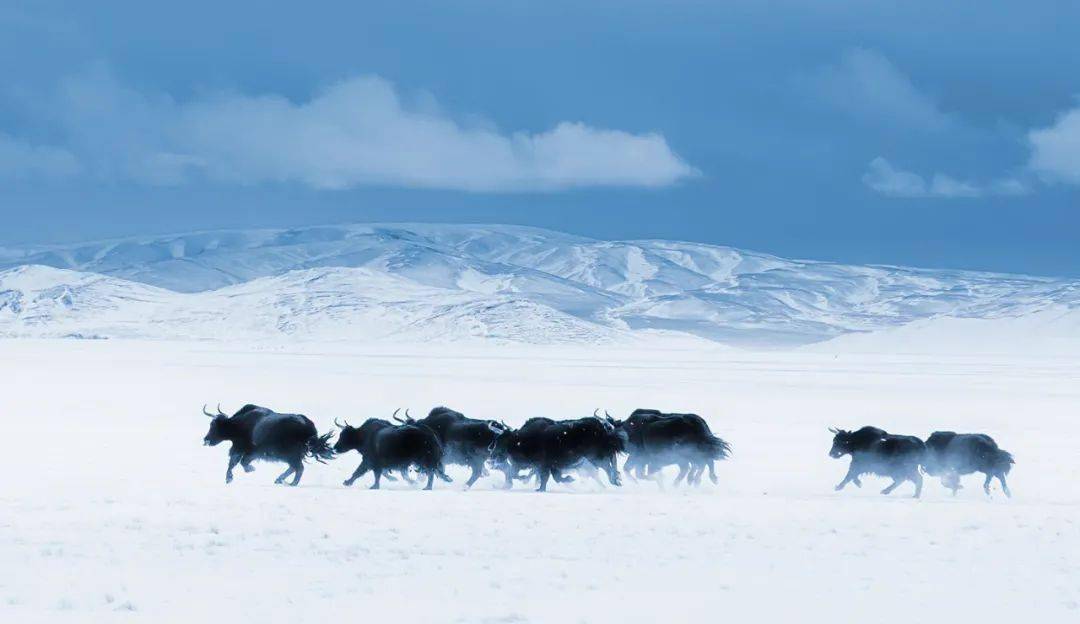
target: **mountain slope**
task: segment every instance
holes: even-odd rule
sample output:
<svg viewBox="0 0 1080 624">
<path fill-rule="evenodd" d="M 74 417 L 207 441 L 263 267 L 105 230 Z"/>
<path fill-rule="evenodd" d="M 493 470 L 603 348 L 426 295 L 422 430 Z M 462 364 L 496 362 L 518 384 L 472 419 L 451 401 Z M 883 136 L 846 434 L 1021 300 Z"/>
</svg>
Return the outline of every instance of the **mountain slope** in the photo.
<svg viewBox="0 0 1080 624">
<path fill-rule="evenodd" d="M 359 268 L 306 269 L 202 293 L 178 293 L 112 277 L 33 265 L 0 272 L 0 337 L 67 337 L 223 340 L 262 340 L 287 339 L 344 342 L 398 341 L 416 342 L 477 340 L 536 344 L 633 342 L 635 337 L 623 331 L 587 322 L 532 301 L 426 286 L 395 275 Z"/>
<path fill-rule="evenodd" d="M 182 305 L 216 311 L 195 316 L 211 326 L 223 316 L 239 319 L 228 307 L 214 309 L 211 295 L 273 302 L 246 312 L 268 324 L 267 310 L 277 310 L 276 327 L 304 326 L 319 334 L 324 322 L 350 313 L 375 327 L 387 322 L 386 336 L 402 331 L 462 336 L 507 334 L 509 340 L 526 339 L 535 318 L 536 340 L 625 335 L 641 330 L 681 332 L 731 344 L 769 347 L 812 343 L 847 334 L 878 331 L 936 317 L 981 318 L 1018 317 L 1054 307 L 1080 308 L 1080 282 L 1000 274 L 800 261 L 719 246 L 663 240 L 602 241 L 529 227 L 492 225 L 369 224 L 288 229 L 205 232 L 64 245 L 0 250 L 0 268 L 37 264 L 103 275 L 189 295 Z M 311 296 L 319 281 L 336 284 L 332 297 Z M 290 305 L 303 299 L 309 306 Z"/>
</svg>

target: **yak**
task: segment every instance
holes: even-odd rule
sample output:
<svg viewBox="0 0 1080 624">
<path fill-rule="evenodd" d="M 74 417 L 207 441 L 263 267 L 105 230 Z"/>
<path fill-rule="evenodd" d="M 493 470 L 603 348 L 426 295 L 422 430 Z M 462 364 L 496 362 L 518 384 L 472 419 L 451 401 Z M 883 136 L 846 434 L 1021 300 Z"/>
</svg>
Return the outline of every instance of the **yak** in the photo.
<svg viewBox="0 0 1080 624">
<path fill-rule="evenodd" d="M 675 481 L 676 486 L 686 477 L 688 483 L 698 485 L 704 471 L 708 468 L 713 484 L 718 483 L 714 463 L 730 456 L 731 447 L 727 442 L 714 435 L 706 421 L 697 414 L 663 413 L 653 409 L 637 409 L 624 421 L 619 421 L 607 416 L 609 422 L 626 433 L 630 455 L 623 467 L 625 474 L 650 477 L 667 465 L 677 465 L 680 471 Z"/>
<path fill-rule="evenodd" d="M 447 464 L 468 466 L 472 473 L 466 482 L 466 487 L 471 487 L 480 478 L 486 474 L 485 466 L 497 438 L 510 429 L 503 423 L 491 420 L 482 420 L 470 418 L 450 408 L 440 406 L 432 409 L 426 418 L 412 420 L 406 412 L 406 419 L 397 419 L 403 424 L 412 424 L 430 429 L 437 437 L 443 449 L 443 462 Z"/>
<path fill-rule="evenodd" d="M 434 476 L 438 476 L 447 482 L 451 481 L 443 469 L 443 448 L 434 432 L 429 428 L 413 424 L 395 425 L 385 420 L 372 418 L 357 427 L 352 426 L 347 422 L 335 424 L 341 429 L 333 451 L 340 454 L 356 449 L 362 456 L 362 461 L 350 477 L 342 483 L 349 487 L 369 470 L 374 472 L 375 479 L 371 489 L 379 489 L 384 472 L 396 469 L 406 475 L 411 467 L 416 466 L 422 474 L 428 475 L 425 490 L 433 489 Z"/>
<path fill-rule="evenodd" d="M 528 420 L 519 430 L 502 432 L 496 439 L 492 449 L 493 462 L 508 466 L 506 486 L 510 486 L 514 478 L 522 468 L 531 468 L 539 477 L 538 491 L 546 491 L 549 480 L 553 478 L 559 483 L 570 482 L 572 478 L 562 473 L 567 470 L 580 468 L 584 465 L 591 465 L 605 472 L 611 485 L 621 486 L 617 465 L 617 454 L 625 451 L 625 434 L 616 430 L 608 421 L 595 417 L 561 421 L 541 417 Z"/>
<path fill-rule="evenodd" d="M 996 442 L 990 436 L 983 434 L 960 434 L 949 431 L 936 431 L 925 441 L 926 457 L 922 467 L 927 475 L 940 477 L 944 487 L 952 490 L 954 497 L 960 488 L 960 476 L 980 472 L 985 475 L 984 490 L 989 496 L 992 479 L 997 478 L 1005 495 L 1011 498 L 1011 493 L 1006 481 L 1006 477 L 1015 461 L 1010 453 L 999 448 Z"/>
<path fill-rule="evenodd" d="M 510 429 L 500 432 L 491 446 L 489 462 L 505 474 L 504 489 L 511 489 L 514 480 L 528 481 L 534 476 L 538 476 L 543 458 L 543 430 L 556 424 L 556 420 L 546 417 L 534 417 L 529 419 L 518 429 Z M 571 482 L 572 478 L 557 472 L 554 477 L 558 483 Z M 524 468 L 532 471 L 523 478 L 520 474 Z"/>
<path fill-rule="evenodd" d="M 252 460 L 278 461 L 288 463 L 288 469 L 274 480 L 279 485 L 292 474 L 294 479 L 288 484 L 294 486 L 298 485 L 304 471 L 304 458 L 310 457 L 321 463 L 332 458 L 334 454 L 328 443 L 332 433 L 319 435 L 313 422 L 305 416 L 298 414 L 281 414 L 264 407 L 248 404 L 230 417 L 222 412 L 219 405 L 217 414 L 211 414 L 203 406 L 203 413 L 211 419 L 210 427 L 204 438 L 204 446 L 215 446 L 224 441 L 231 441 L 225 482 L 230 484 L 233 479 L 233 470 L 238 463 L 247 472 L 253 472 Z"/>
<path fill-rule="evenodd" d="M 834 490 L 840 491 L 850 482 L 861 488 L 860 475 L 873 474 L 892 478 L 894 482 L 882 490 L 882 494 L 888 495 L 905 481 L 912 481 L 915 487 L 914 498 L 920 498 L 923 482 L 920 467 L 924 459 L 925 446 L 922 440 L 914 436 L 894 435 L 876 427 L 867 426 L 855 431 L 849 431 L 830 428 L 830 432 L 834 434 L 833 444 L 829 453 L 830 457 L 837 459 L 851 454 L 851 461 L 847 474 Z"/>
</svg>

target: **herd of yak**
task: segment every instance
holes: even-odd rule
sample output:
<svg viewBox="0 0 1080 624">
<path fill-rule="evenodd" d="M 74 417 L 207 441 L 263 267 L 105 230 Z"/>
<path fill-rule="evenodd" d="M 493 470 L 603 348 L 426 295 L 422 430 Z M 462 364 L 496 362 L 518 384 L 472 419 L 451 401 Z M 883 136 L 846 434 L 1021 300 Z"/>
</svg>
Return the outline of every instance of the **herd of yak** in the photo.
<svg viewBox="0 0 1080 624">
<path fill-rule="evenodd" d="M 320 435 L 312 421 L 303 415 L 278 413 L 255 405 L 246 405 L 234 414 L 202 412 L 212 419 L 203 444 L 213 446 L 225 441 L 231 442 L 225 483 L 231 482 L 236 465 L 251 473 L 253 460 L 283 461 L 289 467 L 274 482 L 298 486 L 308 457 L 322 463 L 338 454 L 358 450 L 363 460 L 344 484 L 348 487 L 369 471 L 374 475 L 373 489 L 378 489 L 382 479 L 397 480 L 393 473 L 410 482 L 413 468 L 426 478 L 426 489 L 432 489 L 435 478 L 449 482 L 444 465 L 462 465 L 472 470 L 465 486 L 470 487 L 490 469 L 503 472 L 507 489 L 516 481 L 538 480 L 538 491 L 546 491 L 550 479 L 562 484 L 573 480 L 570 471 L 602 483 L 600 471 L 612 485 L 621 485 L 618 455 L 627 455 L 621 472 L 631 479 L 657 479 L 667 465 L 680 468 L 675 483 L 699 484 L 706 469 L 712 482 L 717 483 L 715 462 L 730 457 L 730 444 L 714 435 L 705 420 L 696 414 L 666 413 L 651 409 L 636 409 L 623 421 L 608 415 L 558 421 L 545 417 L 530 418 L 517 430 L 500 421 L 473 419 L 446 407 L 437 407 L 422 419 L 393 415 L 393 421 L 372 417 L 359 426 L 334 421 L 339 428 L 337 441 L 331 446 L 333 432 Z M 997 478 L 1005 495 L 1012 496 L 1005 480 L 1014 460 L 987 435 L 935 431 L 925 442 L 917 437 L 890 434 L 881 429 L 869 426 L 853 431 L 829 429 L 835 435 L 829 455 L 834 458 L 851 457 L 850 469 L 835 490 L 842 490 L 849 482 L 861 487 L 860 475 L 873 474 L 894 479 L 881 493 L 888 494 L 908 480 L 914 484 L 916 498 L 921 495 L 924 474 L 940 478 L 943 485 L 956 495 L 962 475 L 978 472 L 985 474 L 984 489 L 989 495 L 992 480 Z"/>
</svg>

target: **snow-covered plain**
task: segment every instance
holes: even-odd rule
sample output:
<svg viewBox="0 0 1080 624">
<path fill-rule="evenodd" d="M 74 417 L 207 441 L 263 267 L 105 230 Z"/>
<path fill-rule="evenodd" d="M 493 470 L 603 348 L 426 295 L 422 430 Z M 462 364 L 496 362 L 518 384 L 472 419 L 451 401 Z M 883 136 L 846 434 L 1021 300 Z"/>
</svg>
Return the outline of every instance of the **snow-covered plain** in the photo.
<svg viewBox="0 0 1080 624">
<path fill-rule="evenodd" d="M 0 425 L 5 435 L 0 493 L 0 620 L 7 622 L 380 621 L 411 622 L 1017 622 L 1076 622 L 1080 616 L 1080 427 L 1080 356 L 848 355 L 836 352 L 754 353 L 715 348 L 456 346 L 257 345 L 136 341 L 0 340 Z M 529 416 L 578 417 L 600 407 L 620 415 L 639 405 L 699 412 L 734 446 L 734 457 L 719 468 L 722 481 L 691 491 L 635 484 L 601 490 L 590 484 L 559 486 L 547 494 L 497 490 L 494 476 L 463 492 L 460 479 L 425 493 L 395 483 L 378 492 L 340 485 L 359 460 L 353 453 L 326 466 L 311 464 L 299 489 L 272 485 L 280 466 L 264 464 L 224 485 L 225 447 L 203 448 L 203 402 L 232 410 L 249 401 L 308 414 L 325 430 L 336 416 L 356 421 L 410 405 L 414 415 L 443 402 L 472 415 L 519 423 Z M 956 499 L 931 480 L 920 502 L 909 498 L 910 484 L 883 498 L 881 480 L 867 479 L 864 488 L 833 492 L 848 462 L 828 459 L 829 427 L 870 424 L 923 437 L 936 428 L 988 432 L 1018 459 L 1010 480 L 1015 497 L 984 496 L 974 476 Z"/>
</svg>

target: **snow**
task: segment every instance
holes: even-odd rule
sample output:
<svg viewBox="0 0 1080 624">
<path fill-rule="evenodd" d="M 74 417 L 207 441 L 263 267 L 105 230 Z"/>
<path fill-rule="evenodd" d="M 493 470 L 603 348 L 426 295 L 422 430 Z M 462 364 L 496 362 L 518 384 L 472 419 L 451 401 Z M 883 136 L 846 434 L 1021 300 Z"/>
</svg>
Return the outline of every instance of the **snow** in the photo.
<svg viewBox="0 0 1080 624">
<path fill-rule="evenodd" d="M 636 342 L 638 330 L 662 330 L 745 348 L 772 348 L 808 345 L 847 335 L 881 331 L 941 318 L 976 319 L 1018 318 L 1052 308 L 1080 309 L 1080 282 L 1065 279 L 885 266 L 862 266 L 788 259 L 729 247 L 663 240 L 603 241 L 534 228 L 502 225 L 360 224 L 289 229 L 203 232 L 62 245 L 11 248 L 0 251 L 0 335 L 27 337 L 59 336 L 64 332 L 112 337 L 173 338 L 181 325 L 183 336 L 206 338 L 235 331 L 228 311 L 268 305 L 283 317 L 243 328 L 244 339 L 320 339 L 328 331 L 352 340 L 416 341 L 416 319 L 453 319 L 439 340 L 519 342 L 528 344 Z M 31 329 L 13 316 L 5 298 L 31 299 L 4 270 L 33 265 L 71 270 L 67 279 L 83 284 L 88 274 L 108 276 L 117 292 L 94 291 L 101 308 L 116 309 L 129 319 L 145 317 L 144 299 L 160 300 L 163 289 L 174 294 L 144 332 L 118 331 L 114 319 L 82 314 L 79 328 L 49 327 L 44 318 Z M 317 273 L 341 287 L 321 298 L 327 306 L 308 305 L 288 293 Z M 476 311 L 502 308 L 529 311 L 522 326 L 503 326 L 494 318 L 476 318 Z M 127 294 L 143 286 L 157 288 L 132 305 Z M 50 273 L 55 288 L 69 287 L 60 274 Z M 208 325 L 175 322 L 177 312 Z M 341 325 L 371 326 L 371 331 L 342 331 Z M 362 310 L 352 322 L 342 316 L 347 310 Z M 267 287 L 281 287 L 277 302 Z M 313 319 L 332 310 L 336 319 Z M 535 335 L 521 329 L 538 326 Z M 262 293 L 257 300 L 247 286 Z"/>
<path fill-rule="evenodd" d="M 942 317 L 915 321 L 900 327 L 862 334 L 849 334 L 824 343 L 807 346 L 807 350 L 825 352 L 911 353 L 930 354 L 936 353 L 1009 354 L 1056 356 L 1070 356 L 1080 353 L 1080 310 L 1061 306 L 1053 306 L 1018 317 L 992 318 L 960 318 Z"/>
<path fill-rule="evenodd" d="M 794 352 L 755 353 L 706 347 L 568 346 L 311 343 L 21 340 L 0 340 L 4 481 L 0 493 L 0 620 L 11 622 L 131 622 L 367 620 L 409 622 L 644 622 L 668 621 L 1075 622 L 1080 612 L 1077 553 L 1080 549 L 1080 458 L 1075 406 L 1080 404 L 1080 355 L 918 355 Z M 299 489 L 272 485 L 280 466 L 267 464 L 224 485 L 225 449 L 200 446 L 207 422 L 199 407 L 220 401 L 227 411 L 250 401 L 308 414 L 325 431 L 336 416 L 356 421 L 410 405 L 414 414 L 444 403 L 473 415 L 519 423 L 529 416 L 578 417 L 601 407 L 621 415 L 640 405 L 699 412 L 734 446 L 734 458 L 719 466 L 721 483 L 690 491 L 630 483 L 619 489 L 573 483 L 543 495 L 526 490 L 500 491 L 493 476 L 465 493 L 461 469 L 450 469 L 457 482 L 424 493 L 396 483 L 379 492 L 340 485 L 359 460 L 355 454 L 309 468 Z M 864 488 L 833 492 L 847 462 L 828 459 L 829 427 L 869 424 L 924 437 L 933 429 L 988 432 L 1018 459 L 1010 480 L 1015 497 L 984 496 L 974 476 L 955 499 L 931 480 L 921 501 L 910 499 L 907 485 L 888 498 L 877 493 L 884 482 L 867 478 Z"/>
</svg>

